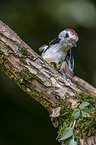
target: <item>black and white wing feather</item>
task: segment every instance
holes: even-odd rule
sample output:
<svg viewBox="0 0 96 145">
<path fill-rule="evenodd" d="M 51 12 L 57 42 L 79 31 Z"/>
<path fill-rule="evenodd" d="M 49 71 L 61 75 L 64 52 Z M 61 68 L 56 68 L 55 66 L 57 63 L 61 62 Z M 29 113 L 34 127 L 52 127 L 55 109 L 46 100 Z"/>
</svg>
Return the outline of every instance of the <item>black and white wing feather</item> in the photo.
<svg viewBox="0 0 96 145">
<path fill-rule="evenodd" d="M 42 58 L 44 54 L 47 49 L 48 49 L 48 45 L 44 45 L 40 47 L 39 50 L 41 53 L 42 51 L 42 56 L 41 54 Z"/>
<path fill-rule="evenodd" d="M 69 68 L 73 73 L 74 65 L 74 59 L 71 49 L 69 49 L 67 53 L 66 61 L 68 61 L 69 67 Z"/>
<path fill-rule="evenodd" d="M 54 39 L 49 43 L 49 46 L 52 45 L 56 44 L 60 42 L 60 38 L 58 37 Z"/>
</svg>

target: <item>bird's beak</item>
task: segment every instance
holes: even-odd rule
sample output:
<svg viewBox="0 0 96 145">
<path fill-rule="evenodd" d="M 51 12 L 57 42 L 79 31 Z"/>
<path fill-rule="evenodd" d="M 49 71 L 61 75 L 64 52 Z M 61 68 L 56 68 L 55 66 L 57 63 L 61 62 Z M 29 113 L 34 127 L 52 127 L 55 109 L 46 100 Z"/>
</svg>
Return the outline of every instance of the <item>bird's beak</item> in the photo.
<svg viewBox="0 0 96 145">
<path fill-rule="evenodd" d="M 77 47 L 76 42 L 75 41 L 71 41 L 71 42 L 73 46 Z"/>
</svg>

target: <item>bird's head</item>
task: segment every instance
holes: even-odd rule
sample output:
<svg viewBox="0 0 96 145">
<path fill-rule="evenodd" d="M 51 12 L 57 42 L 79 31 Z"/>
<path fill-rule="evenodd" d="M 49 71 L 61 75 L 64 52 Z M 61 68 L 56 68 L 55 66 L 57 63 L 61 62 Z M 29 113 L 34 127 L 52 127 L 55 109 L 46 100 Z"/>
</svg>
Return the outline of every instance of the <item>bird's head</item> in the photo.
<svg viewBox="0 0 96 145">
<path fill-rule="evenodd" d="M 59 34 L 58 37 L 60 41 L 59 42 L 60 44 L 68 49 L 72 48 L 74 45 L 76 47 L 77 46 L 76 43 L 78 40 L 79 39 L 77 33 L 72 29 L 68 28 L 66 29 Z"/>
</svg>

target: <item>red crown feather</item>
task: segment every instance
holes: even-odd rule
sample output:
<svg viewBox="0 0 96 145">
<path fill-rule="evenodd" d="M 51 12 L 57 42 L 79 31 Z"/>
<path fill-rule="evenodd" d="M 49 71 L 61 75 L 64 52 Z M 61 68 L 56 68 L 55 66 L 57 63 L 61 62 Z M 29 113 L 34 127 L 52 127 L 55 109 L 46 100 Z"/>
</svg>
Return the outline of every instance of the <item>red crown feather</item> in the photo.
<svg viewBox="0 0 96 145">
<path fill-rule="evenodd" d="M 76 35 L 78 38 L 78 34 L 72 29 L 68 28 L 64 30 L 69 30 L 70 31 Z"/>
</svg>

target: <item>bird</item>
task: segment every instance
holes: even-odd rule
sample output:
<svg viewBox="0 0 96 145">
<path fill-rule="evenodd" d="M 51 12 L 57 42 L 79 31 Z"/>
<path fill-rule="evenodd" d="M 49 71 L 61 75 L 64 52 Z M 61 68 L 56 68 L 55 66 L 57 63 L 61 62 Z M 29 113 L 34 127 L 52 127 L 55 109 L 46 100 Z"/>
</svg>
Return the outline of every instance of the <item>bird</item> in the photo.
<svg viewBox="0 0 96 145">
<path fill-rule="evenodd" d="M 42 52 L 41 57 L 47 61 L 47 63 L 48 63 L 55 67 L 59 72 L 65 76 L 67 74 L 73 75 L 74 74 L 73 69 L 74 71 L 74 59 L 71 48 L 73 47 L 77 47 L 77 45 L 76 44 L 79 38 L 77 33 L 72 29 L 70 28 L 66 28 L 66 29 L 60 32 L 58 36 L 49 43 L 49 45 L 44 45 L 39 48 L 39 51 Z"/>
</svg>

